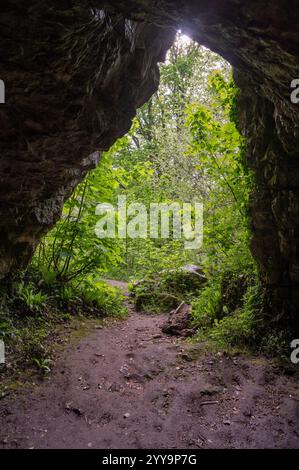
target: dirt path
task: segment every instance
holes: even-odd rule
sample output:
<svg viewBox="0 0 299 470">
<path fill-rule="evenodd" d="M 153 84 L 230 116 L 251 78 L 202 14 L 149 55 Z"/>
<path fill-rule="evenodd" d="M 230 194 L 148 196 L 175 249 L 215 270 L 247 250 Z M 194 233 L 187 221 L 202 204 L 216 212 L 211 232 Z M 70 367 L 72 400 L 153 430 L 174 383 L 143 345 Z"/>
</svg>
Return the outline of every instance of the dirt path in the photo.
<svg viewBox="0 0 299 470">
<path fill-rule="evenodd" d="M 299 447 L 299 403 L 298 380 L 283 375 L 265 360 L 261 359 L 239 357 L 235 359 L 216 354 L 204 353 L 202 348 L 161 334 L 160 327 L 166 317 L 137 314 L 134 310 L 126 320 L 107 328 L 97 329 L 75 346 L 70 346 L 58 360 L 54 371 L 49 379 L 35 391 L 20 392 L 16 398 L 6 397 L 0 401 L 0 447 L 7 448 L 227 448 L 240 448 L 271 447 L 286 448 Z"/>
</svg>

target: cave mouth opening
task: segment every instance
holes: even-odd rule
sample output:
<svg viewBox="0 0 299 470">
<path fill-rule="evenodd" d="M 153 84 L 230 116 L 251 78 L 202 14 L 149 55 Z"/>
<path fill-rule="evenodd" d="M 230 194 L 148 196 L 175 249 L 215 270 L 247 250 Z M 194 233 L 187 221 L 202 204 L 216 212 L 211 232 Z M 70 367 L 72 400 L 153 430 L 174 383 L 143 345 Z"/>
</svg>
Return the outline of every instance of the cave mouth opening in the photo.
<svg viewBox="0 0 299 470">
<path fill-rule="evenodd" d="M 88 175 L 65 204 L 61 219 L 43 241 L 33 259 L 33 264 L 41 268 L 45 265 L 58 281 L 71 285 L 74 280 L 81 286 L 84 275 L 84 283 L 101 283 L 102 278 L 122 282 L 135 282 L 144 293 L 136 292 L 136 305 L 144 310 L 162 312 L 177 308 L 184 303 L 189 306 L 193 304 L 193 323 L 198 326 L 203 321 L 207 324 L 247 308 L 245 321 L 236 314 L 236 322 L 242 320 L 246 329 L 251 320 L 248 306 L 243 298 L 258 290 L 256 267 L 249 250 L 248 215 L 246 209 L 251 188 L 251 176 L 244 164 L 244 140 L 237 129 L 236 106 L 238 90 L 233 81 L 231 67 L 223 58 L 178 31 L 175 41 L 166 56 L 166 60 L 159 65 L 160 84 L 156 92 L 137 111 L 130 130 L 101 155 L 99 166 Z M 144 288 L 139 286 L 140 279 L 146 280 Z M 203 320 L 202 315 L 205 308 L 207 317 Z"/>
<path fill-rule="evenodd" d="M 42 236 L 51 229 L 60 216 L 62 205 L 95 163 L 94 150 L 106 151 L 120 137 L 129 131 L 135 113 L 156 91 L 158 80 L 157 63 L 162 60 L 173 41 L 173 32 L 179 24 L 199 43 L 218 53 L 232 64 L 239 93 L 237 109 L 239 128 L 246 140 L 245 163 L 255 174 L 255 183 L 249 205 L 251 232 L 251 251 L 258 262 L 261 282 L 266 292 L 270 321 L 291 325 L 297 332 L 299 297 L 297 212 L 298 204 L 298 108 L 290 99 L 290 84 L 299 74 L 297 27 L 294 12 L 278 0 L 260 14 L 259 2 L 244 3 L 232 0 L 223 5 L 218 2 L 166 2 L 148 2 L 146 9 L 143 2 L 98 2 L 105 12 L 95 29 L 90 27 L 90 10 L 76 2 L 72 8 L 63 4 L 54 9 L 47 0 L 41 6 L 34 0 L 20 8 L 10 0 L 1 14 L 1 22 L 7 30 L 2 39 L 3 58 L 0 79 L 9 86 L 10 100 L 0 107 L 1 131 L 1 247 L 0 276 L 11 278 L 15 272 L 27 265 Z M 19 85 L 26 83 L 26 90 Z"/>
</svg>

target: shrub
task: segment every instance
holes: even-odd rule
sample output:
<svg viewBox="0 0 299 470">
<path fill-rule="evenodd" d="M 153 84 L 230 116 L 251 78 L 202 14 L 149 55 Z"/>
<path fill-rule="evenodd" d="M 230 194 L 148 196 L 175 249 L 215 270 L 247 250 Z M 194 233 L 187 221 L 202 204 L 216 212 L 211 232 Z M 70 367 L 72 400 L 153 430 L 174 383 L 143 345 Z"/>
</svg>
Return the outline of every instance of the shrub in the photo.
<svg viewBox="0 0 299 470">
<path fill-rule="evenodd" d="M 233 315 L 225 317 L 221 321 L 216 320 L 208 335 L 211 339 L 216 340 L 220 346 L 224 347 L 231 346 L 243 346 L 251 342 L 252 336 L 253 335 L 255 322 L 254 317 L 251 313 L 246 310 L 239 311 L 235 311 Z"/>
<path fill-rule="evenodd" d="M 192 306 L 192 310 L 193 324 L 198 326 L 200 328 L 211 326 L 216 318 L 217 311 L 219 311 L 219 307 L 221 302 L 221 292 L 220 287 L 217 283 L 212 283 L 203 289 L 199 297 L 193 302 Z"/>
<path fill-rule="evenodd" d="M 95 307 L 99 309 L 103 315 L 116 316 L 123 316 L 127 313 L 127 309 L 123 306 L 123 295 L 120 289 L 110 286 L 103 281 L 100 280 L 96 281 L 88 280 L 81 284 L 78 290 L 78 296 L 87 304 Z"/>
<path fill-rule="evenodd" d="M 182 301 L 189 302 L 196 296 L 203 287 L 206 281 L 205 277 L 196 266 L 185 266 L 172 269 L 164 270 L 158 273 L 151 273 L 143 279 L 131 285 L 131 291 L 134 296 L 137 310 L 142 310 L 154 312 L 168 311 L 178 306 Z"/>
</svg>

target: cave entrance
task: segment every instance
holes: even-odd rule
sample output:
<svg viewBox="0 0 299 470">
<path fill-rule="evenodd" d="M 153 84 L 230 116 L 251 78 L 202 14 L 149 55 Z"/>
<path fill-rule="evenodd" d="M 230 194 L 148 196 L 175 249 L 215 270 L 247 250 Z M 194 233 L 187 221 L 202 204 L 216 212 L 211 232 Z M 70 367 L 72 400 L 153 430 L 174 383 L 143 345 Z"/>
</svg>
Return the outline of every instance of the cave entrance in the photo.
<svg viewBox="0 0 299 470">
<path fill-rule="evenodd" d="M 299 281 L 298 272 L 298 177 L 297 148 L 298 106 L 290 100 L 290 86 L 298 74 L 297 23 L 293 8 L 278 0 L 260 14 L 260 2 L 238 2 L 231 0 L 222 5 L 218 1 L 204 2 L 167 2 L 167 9 L 164 2 L 136 2 L 100 2 L 102 9 L 97 14 L 76 2 L 72 7 L 61 4 L 53 9 L 47 1 L 42 7 L 33 0 L 21 9 L 11 0 L 0 18 L 7 29 L 2 41 L 3 61 L 1 80 L 10 84 L 10 95 L 15 98 L 1 106 L 1 153 L 1 247 L 0 275 L 11 281 L 17 271 L 27 265 L 44 234 L 48 232 L 60 217 L 62 205 L 91 168 L 97 164 L 96 150 L 107 151 L 116 140 L 128 132 L 136 112 L 156 91 L 158 80 L 157 63 L 162 61 L 173 40 L 175 28 L 182 27 L 196 40 L 227 59 L 234 66 L 234 77 L 240 91 L 238 101 L 238 126 L 246 138 L 246 164 L 255 172 L 255 185 L 250 203 L 251 250 L 258 262 L 261 282 L 265 291 L 269 314 L 273 321 L 298 330 Z M 200 129 L 206 129 L 210 118 L 210 132 L 218 133 L 211 116 L 205 116 L 198 111 L 193 124 L 194 139 L 205 141 Z M 67 267 L 69 254 L 65 251 L 62 255 Z M 50 70 L 45 81 L 45 62 Z M 28 83 L 24 91 L 19 84 Z M 81 249 L 88 254 L 88 245 Z M 37 44 L 36 37 L 42 38 Z"/>
<path fill-rule="evenodd" d="M 73 418 L 80 428 L 80 415 L 95 429 L 83 436 L 78 432 L 78 446 L 114 446 L 104 425 L 102 441 L 93 442 L 100 426 L 119 421 L 119 427 L 111 427 L 113 436 L 124 436 L 124 419 L 132 423 L 131 441 L 121 440 L 122 446 L 140 445 L 135 426 L 149 417 L 157 432 L 151 442 L 160 444 L 161 432 L 182 436 L 182 422 L 187 419 L 192 432 L 185 443 L 192 446 L 218 445 L 211 435 L 211 422 L 216 416 L 211 404 L 222 404 L 221 394 L 232 389 L 231 399 L 251 397 L 252 383 L 266 377 L 265 404 L 261 418 L 262 434 L 257 433 L 257 444 L 269 445 L 269 431 L 274 430 L 273 446 L 297 444 L 294 432 L 293 394 L 296 382 L 278 378 L 269 389 L 269 383 L 276 374 L 269 361 L 231 361 L 221 351 L 248 348 L 287 358 L 286 373 L 294 374 L 290 361 L 297 365 L 299 325 L 299 228 L 298 102 L 291 99 L 299 74 L 298 21 L 295 2 L 226 0 L 192 1 L 113 0 L 58 2 L 34 0 L 23 2 L 8 0 L 0 12 L 1 40 L 0 85 L 5 83 L 5 103 L 0 103 L 0 213 L 0 272 L 1 284 L 0 341 L 9 355 L 9 367 L 3 367 L 5 382 L 12 372 L 19 381 L 19 365 L 36 366 L 44 376 L 52 367 L 52 342 L 62 329 L 58 343 L 64 343 L 68 326 L 62 323 L 75 319 L 81 332 L 91 320 L 92 328 L 103 329 L 103 316 L 126 316 L 123 296 L 113 287 L 130 288 L 137 309 L 147 312 L 172 312 L 163 332 L 195 336 L 217 342 L 218 354 L 210 361 L 208 355 L 193 363 L 200 351 L 194 348 L 177 356 L 175 339 L 160 345 L 162 316 L 137 315 L 134 307 L 128 323 L 93 335 L 90 343 L 74 352 L 58 372 L 48 398 L 54 413 L 49 422 L 50 430 L 64 402 L 68 421 Z M 277 416 L 275 393 L 282 387 L 288 392 L 280 412 L 290 424 L 290 434 L 279 441 L 273 419 L 265 429 L 265 414 Z M 236 445 L 240 446 L 239 427 L 222 417 L 229 407 L 220 406 L 215 432 L 222 435 L 236 429 Z M 203 206 L 203 245 L 190 246 L 201 227 L 196 210 Z M 192 427 L 207 408 L 207 433 Z M 33 420 L 45 427 L 44 396 Z M 89 405 L 81 410 L 63 392 L 75 383 L 75 402 Z M 156 423 L 172 409 L 169 431 Z M 18 435 L 29 436 L 24 421 L 22 412 Z M 14 444 L 9 423 L 3 445 Z M 239 411 L 250 419 L 259 414 L 241 407 Z M 165 226 L 160 212 L 150 204 L 164 204 Z M 34 432 L 32 447 L 46 443 Z M 54 432 L 53 446 L 62 445 L 57 439 L 66 429 L 63 423 L 62 433 Z M 197 44 L 181 34 L 173 38 L 180 26 Z M 144 415 L 144 398 L 149 397 L 149 414 Z M 176 400 L 172 400 L 172 390 L 181 384 Z M 200 400 L 205 395 L 218 395 L 217 400 Z M 126 366 L 137 357 L 135 372 Z M 230 378 L 227 385 L 212 372 Z M 88 422 L 88 411 L 101 413 Z M 122 385 L 104 383 L 116 377 Z M 231 79 L 231 68 L 222 57 L 233 66 L 235 84 Z M 70 432 L 70 446 L 74 448 L 74 432 Z M 150 220 L 158 220 L 158 225 L 147 225 Z M 251 441 L 245 431 L 244 445 Z M 200 383 L 193 382 L 199 370 Z M 235 381 L 243 385 L 236 392 Z M 111 236 L 100 236 L 105 229 Z M 53 408 L 53 389 L 57 400 Z M 226 437 L 218 446 L 227 445 Z M 130 217 L 123 223 L 124 212 Z M 140 327 L 146 334 L 140 338 Z"/>
<path fill-rule="evenodd" d="M 121 243 L 122 261 L 116 266 L 108 269 L 107 277 L 134 282 L 133 290 L 138 308 L 143 310 L 161 312 L 179 308 L 182 303 L 193 304 L 193 321 L 203 326 L 231 315 L 239 309 L 246 309 L 244 296 L 258 287 L 255 263 L 249 251 L 249 238 L 247 205 L 252 182 L 250 173 L 244 166 L 244 141 L 237 129 L 236 102 L 238 91 L 233 81 L 231 66 L 222 58 L 178 31 L 174 44 L 167 53 L 165 62 L 160 64 L 160 84 L 158 90 L 143 107 L 139 108 L 130 132 L 109 150 L 114 173 L 123 172 L 123 179 L 119 183 L 117 194 L 126 196 L 127 209 L 130 213 L 126 236 Z M 203 204 L 203 245 L 189 247 L 184 238 L 185 208 L 189 205 L 194 230 L 196 225 L 195 203 Z M 167 205 L 164 215 L 170 215 L 170 220 L 164 221 L 161 210 L 157 231 L 152 225 L 153 204 Z M 180 235 L 176 237 L 178 211 L 182 222 Z M 249 327 L 250 319 L 245 318 L 244 329 Z M 163 222 L 168 224 L 164 232 Z"/>
<path fill-rule="evenodd" d="M 227 316 L 244 307 L 245 298 L 258 284 L 255 265 L 249 250 L 249 234 L 246 208 L 251 187 L 251 176 L 244 164 L 244 141 L 237 129 L 236 104 L 238 90 L 233 81 L 231 67 L 223 58 L 179 32 L 164 62 L 159 64 L 160 84 L 158 89 L 144 105 L 138 109 L 130 130 L 102 155 L 98 168 L 93 170 L 65 204 L 62 218 L 42 243 L 34 259 L 38 266 L 45 264 L 56 279 L 72 287 L 75 283 L 83 288 L 87 284 L 98 283 L 101 277 L 124 282 L 132 282 L 139 286 L 135 292 L 137 308 L 149 311 L 166 312 L 183 304 L 190 306 L 194 301 L 193 322 L 200 322 L 204 312 L 206 325 Z M 141 278 L 146 284 L 140 288 Z"/>
</svg>

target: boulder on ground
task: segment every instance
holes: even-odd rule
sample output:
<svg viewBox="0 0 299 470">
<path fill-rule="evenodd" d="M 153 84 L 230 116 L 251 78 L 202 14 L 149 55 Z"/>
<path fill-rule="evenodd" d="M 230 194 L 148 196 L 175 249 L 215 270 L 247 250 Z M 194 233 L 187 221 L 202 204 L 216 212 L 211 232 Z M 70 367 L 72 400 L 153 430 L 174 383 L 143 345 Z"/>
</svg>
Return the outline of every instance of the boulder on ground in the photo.
<svg viewBox="0 0 299 470">
<path fill-rule="evenodd" d="M 163 270 L 158 273 L 152 274 L 147 277 L 136 282 L 132 286 L 130 295 L 134 298 L 137 310 L 150 310 L 154 307 L 160 311 L 167 312 L 177 307 L 181 301 L 190 302 L 191 298 L 198 295 L 199 291 L 203 288 L 206 282 L 206 277 L 199 266 L 190 264 L 174 269 Z"/>
<path fill-rule="evenodd" d="M 167 334 L 181 336 L 192 336 L 195 332 L 195 328 L 191 326 L 191 305 L 183 302 L 176 308 L 171 311 L 167 320 L 162 326 L 162 331 Z"/>
</svg>

